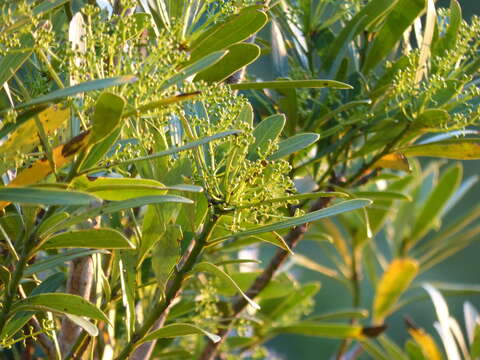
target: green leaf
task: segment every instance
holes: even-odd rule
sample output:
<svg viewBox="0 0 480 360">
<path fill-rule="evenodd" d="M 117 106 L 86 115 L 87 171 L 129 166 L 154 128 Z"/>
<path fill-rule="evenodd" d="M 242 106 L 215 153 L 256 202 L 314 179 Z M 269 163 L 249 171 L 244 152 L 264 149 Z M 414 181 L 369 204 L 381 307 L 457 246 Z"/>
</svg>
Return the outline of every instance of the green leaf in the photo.
<svg viewBox="0 0 480 360">
<path fill-rule="evenodd" d="M 278 80 L 274 81 L 252 82 L 246 82 L 235 84 L 231 84 L 230 87 L 235 90 L 247 90 L 272 89 L 281 89 L 304 88 L 323 88 L 346 89 L 353 89 L 353 87 L 345 83 L 333 80 L 327 80 L 318 79 L 314 80 Z"/>
<path fill-rule="evenodd" d="M 277 160 L 285 157 L 308 147 L 317 141 L 321 137 L 317 134 L 313 133 L 304 133 L 302 134 L 298 134 L 280 142 L 278 150 L 267 158 L 269 160 Z"/>
<path fill-rule="evenodd" d="M 374 69 L 376 65 L 383 61 L 392 50 L 396 44 L 401 38 L 404 32 L 424 10 L 426 5 L 426 0 L 398 0 L 395 4 L 393 8 L 386 17 L 385 21 L 379 30 L 372 43 L 369 47 L 363 67 L 363 71 L 366 73 Z"/>
<path fill-rule="evenodd" d="M 327 320 L 336 319 L 350 319 L 354 318 L 362 319 L 367 318 L 369 314 L 368 310 L 364 309 L 346 309 L 344 310 L 340 310 L 322 314 L 314 315 L 308 318 L 309 321 Z"/>
<path fill-rule="evenodd" d="M 399 0 L 371 0 L 358 12 L 353 17 L 346 25 L 335 39 L 330 45 L 324 60 L 326 70 L 327 68 L 329 70 L 343 48 L 356 36 L 366 29 L 366 28 L 375 23 L 389 12 L 398 1 Z"/>
<path fill-rule="evenodd" d="M 229 51 L 224 57 L 213 66 L 197 74 L 194 81 L 204 81 L 208 83 L 221 82 L 239 70 L 255 61 L 260 56 L 260 49 L 256 44 L 243 43 L 239 43 L 230 46 L 225 49 Z"/>
<path fill-rule="evenodd" d="M 232 278 L 220 268 L 213 264 L 206 262 L 201 262 L 194 267 L 195 271 L 202 271 L 211 273 L 221 279 L 224 283 L 228 284 L 231 288 L 235 289 L 252 307 L 256 309 L 260 309 L 260 306 L 246 295 Z"/>
<path fill-rule="evenodd" d="M 34 295 L 19 301 L 13 304 L 10 314 L 23 310 L 44 311 L 48 311 L 66 314 L 71 314 L 79 316 L 83 316 L 94 319 L 100 320 L 109 323 L 107 316 L 99 309 L 94 305 L 83 298 L 79 296 L 65 293 L 42 293 L 44 294 Z"/>
<path fill-rule="evenodd" d="M 136 270 L 135 266 L 136 260 L 136 254 L 132 251 L 121 251 L 120 254 L 119 267 L 120 281 L 122 292 L 122 300 L 126 315 L 127 338 L 129 342 L 135 329 L 135 304 L 136 282 Z"/>
<path fill-rule="evenodd" d="M 21 311 L 16 313 L 13 317 L 9 319 L 2 331 L 0 336 L 3 340 L 11 338 L 28 322 L 35 313 L 36 312 L 30 311 Z M 65 275 L 62 273 L 55 273 L 47 278 L 39 285 L 33 289 L 30 295 L 38 295 L 44 293 L 49 293 L 57 290 L 65 281 Z"/>
<path fill-rule="evenodd" d="M 413 227 L 412 233 L 406 241 L 406 246 L 411 246 L 428 232 L 435 225 L 442 213 L 442 212 L 450 198 L 455 192 L 460 184 L 463 172 L 461 165 L 457 165 L 451 167 L 444 172 L 437 184 L 432 190 L 424 204 L 418 212 L 415 223 Z"/>
<path fill-rule="evenodd" d="M 171 86 L 183 82 L 187 78 L 204 70 L 215 64 L 221 60 L 227 53 L 227 51 L 217 51 L 209 54 L 190 65 L 187 66 L 181 69 L 173 76 L 165 81 L 159 90 L 164 90 Z"/>
<path fill-rule="evenodd" d="M 177 225 L 168 225 L 165 232 L 160 235 L 153 248 L 152 253 L 152 267 L 160 289 L 163 293 L 168 280 L 179 260 L 181 252 L 180 249 L 180 243 L 183 238 L 183 234 L 181 228 Z"/>
<path fill-rule="evenodd" d="M 91 336 L 98 336 L 98 329 L 96 326 L 86 319 L 80 316 L 69 314 L 65 314 L 68 319 L 83 329 Z"/>
<path fill-rule="evenodd" d="M 319 220 L 325 218 L 361 208 L 371 204 L 371 200 L 361 199 L 356 199 L 354 200 L 349 200 L 339 203 L 327 208 L 318 210 L 301 216 L 292 218 L 272 224 L 257 227 L 247 230 L 223 236 L 212 240 L 212 242 L 216 242 L 222 240 L 232 237 L 240 237 L 254 235 L 292 227 Z"/>
<path fill-rule="evenodd" d="M 444 127 L 447 125 L 450 120 L 450 115 L 447 110 L 441 109 L 426 109 L 420 114 L 418 116 L 413 125 L 421 129 L 427 129 L 431 131 L 439 130 L 440 127 L 442 132 Z"/>
<path fill-rule="evenodd" d="M 95 80 L 82 83 L 74 86 L 56 90 L 48 94 L 36 98 L 28 102 L 19 105 L 15 108 L 18 109 L 28 107 L 35 105 L 47 103 L 54 103 L 66 98 L 77 94 L 96 90 L 100 90 L 109 87 L 117 86 L 137 81 L 137 78 L 131 75 L 126 75 L 124 76 Z"/>
<path fill-rule="evenodd" d="M 110 203 L 99 207 L 95 207 L 71 217 L 65 221 L 58 224 L 50 229 L 43 235 L 45 236 L 57 231 L 68 227 L 97 216 L 117 212 L 123 210 L 151 204 L 170 203 L 179 203 L 192 204 L 191 200 L 184 197 L 172 195 L 162 195 L 158 196 L 145 196 L 117 202 Z"/>
<path fill-rule="evenodd" d="M 104 92 L 98 98 L 95 107 L 93 117 L 93 122 L 89 144 L 92 145 L 97 143 L 108 137 L 119 125 L 125 105 L 125 100 L 121 97 L 112 93 Z"/>
<path fill-rule="evenodd" d="M 354 325 L 335 323 L 302 321 L 288 326 L 274 328 L 270 331 L 274 334 L 279 334 L 283 333 L 325 337 L 345 339 L 345 338 L 358 339 L 364 339 L 371 334 L 369 334 L 369 329 L 374 334 L 380 333 L 386 328 L 382 326 L 371 328 L 364 328 L 360 325 Z"/>
<path fill-rule="evenodd" d="M 257 125 L 253 131 L 253 135 L 255 139 L 254 143 L 249 146 L 248 153 L 248 158 L 253 161 L 259 158 L 259 154 L 265 154 L 271 142 L 274 142 L 278 137 L 282 131 L 285 125 L 285 115 L 281 114 L 277 114 L 268 117 L 263 120 Z"/>
<path fill-rule="evenodd" d="M 61 254 L 51 256 L 44 260 L 38 261 L 31 265 L 26 268 L 24 272 L 25 275 L 31 275 L 36 274 L 40 272 L 53 269 L 57 266 L 63 265 L 67 262 L 80 257 L 84 257 L 93 254 L 97 253 L 101 253 L 108 254 L 107 250 L 97 250 L 75 249 L 65 251 Z"/>
<path fill-rule="evenodd" d="M 293 260 L 296 264 L 308 269 L 314 271 L 318 272 L 326 276 L 338 279 L 339 275 L 337 271 L 335 270 L 320 264 L 303 255 L 299 254 L 295 254 L 293 257 Z"/>
<path fill-rule="evenodd" d="M 409 286 L 411 282 L 417 274 L 419 269 L 419 265 L 414 259 L 406 258 L 399 258 L 392 261 L 384 273 L 377 286 L 373 304 L 373 319 L 375 323 L 381 323 L 385 317 L 389 315 L 400 296 Z"/>
<path fill-rule="evenodd" d="M 65 248 L 82 248 L 105 249 L 132 249 L 136 247 L 121 233 L 116 230 L 107 228 L 101 228 L 97 229 L 75 230 L 74 231 L 64 232 L 53 236 L 47 239 L 41 247 L 42 249 Z"/>
<path fill-rule="evenodd" d="M 375 200 L 395 200 L 412 201 L 412 200 L 411 196 L 399 192 L 389 191 L 352 191 L 351 194 L 357 197 L 363 198 L 367 198 Z"/>
<path fill-rule="evenodd" d="M 457 42 L 457 39 L 459 35 L 459 30 L 463 20 L 462 15 L 462 10 L 460 5 L 457 0 L 451 0 L 450 5 L 449 18 L 448 25 L 444 34 L 437 42 L 434 46 L 433 53 L 437 55 L 445 54 L 449 50 L 454 48 Z"/>
<path fill-rule="evenodd" d="M 193 335 L 197 334 L 206 336 L 213 342 L 218 342 L 222 339 L 218 336 L 210 333 L 194 325 L 183 323 L 177 323 L 173 324 L 166 325 L 159 329 L 150 333 L 146 336 L 140 340 L 140 343 L 149 342 L 157 339 L 168 338 L 172 338 L 189 335 Z"/>
<path fill-rule="evenodd" d="M 24 204 L 47 205 L 92 205 L 99 202 L 101 200 L 92 195 L 80 192 L 60 190 L 45 189 L 29 187 L 0 187 L 0 201 L 20 203 Z"/>
<path fill-rule="evenodd" d="M 212 141 L 224 138 L 229 136 L 238 134 L 242 132 L 241 130 L 229 130 L 212 135 L 202 138 L 178 147 L 172 147 L 167 150 L 159 152 L 154 154 L 113 163 L 107 166 L 85 170 L 84 173 L 91 172 L 106 169 L 117 166 L 130 164 L 133 163 L 150 160 L 174 154 L 194 148 L 208 143 Z"/>
<path fill-rule="evenodd" d="M 405 148 L 399 150 L 407 156 L 424 156 L 463 160 L 473 160 L 480 159 L 480 139 L 476 138 L 465 138 L 463 139 L 453 139 L 419 145 L 415 145 Z"/>
<path fill-rule="evenodd" d="M 194 61 L 213 52 L 227 48 L 231 45 L 245 40 L 260 30 L 266 23 L 268 19 L 267 15 L 263 12 L 258 10 L 257 7 L 249 7 L 240 11 L 239 14 L 229 17 L 226 21 L 215 26 L 210 29 L 195 41 L 192 42 L 190 50 L 191 56 L 191 61 Z"/>
<path fill-rule="evenodd" d="M 471 344 L 471 351 L 470 349 L 472 359 L 474 359 L 480 356 L 480 324 L 478 323 L 477 323 L 474 329 L 474 333 L 473 340 Z"/>
</svg>

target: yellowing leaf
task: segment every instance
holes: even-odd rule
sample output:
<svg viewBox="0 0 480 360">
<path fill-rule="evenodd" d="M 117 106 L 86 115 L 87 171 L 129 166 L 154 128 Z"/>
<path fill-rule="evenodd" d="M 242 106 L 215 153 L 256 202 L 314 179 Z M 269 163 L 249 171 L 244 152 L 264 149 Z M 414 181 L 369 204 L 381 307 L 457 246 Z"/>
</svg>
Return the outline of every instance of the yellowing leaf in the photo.
<svg viewBox="0 0 480 360">
<path fill-rule="evenodd" d="M 409 258 L 400 258 L 392 261 L 380 280 L 377 286 L 373 306 L 373 318 L 375 323 L 381 323 L 386 316 L 389 315 L 396 302 L 401 295 L 407 288 L 418 272 L 419 266 L 416 260 Z"/>
<path fill-rule="evenodd" d="M 49 162 L 46 158 L 44 158 L 37 161 L 17 175 L 17 176 L 12 182 L 8 184 L 8 187 L 28 186 L 29 185 L 35 184 L 42 180 L 52 173 L 52 169 Z M 53 159 L 57 168 L 60 168 L 67 164 L 76 153 L 87 145 L 90 134 L 88 130 L 73 138 L 68 142 L 53 149 L 52 152 Z M 4 209 L 11 202 L 0 202 L 0 210 Z"/>
<path fill-rule="evenodd" d="M 407 320 L 408 331 L 414 340 L 419 346 L 422 352 L 426 359 L 431 360 L 442 360 L 443 358 L 439 350 L 437 345 L 431 336 L 422 329 L 414 325 L 411 321 Z"/>
<path fill-rule="evenodd" d="M 403 171 L 410 172 L 411 170 L 410 165 L 407 159 L 403 154 L 399 153 L 392 153 L 384 156 L 377 161 L 373 166 L 373 168 L 377 167 Z"/>
<path fill-rule="evenodd" d="M 38 135 L 38 130 L 34 118 L 31 118 L 21 125 L 12 133 L 8 139 L 0 148 L 0 155 L 4 155 L 7 157 L 14 157 L 16 153 L 25 153 L 29 152 L 40 143 L 40 138 Z M 50 134 L 61 126 L 70 116 L 70 109 L 61 105 L 53 105 L 38 114 L 39 119 L 42 124 L 46 134 Z"/>
<path fill-rule="evenodd" d="M 480 159 L 480 138 L 464 138 L 462 139 L 452 139 L 441 141 L 418 145 L 411 146 L 401 150 L 407 156 L 426 156 L 444 158 L 463 160 L 471 160 Z"/>
</svg>

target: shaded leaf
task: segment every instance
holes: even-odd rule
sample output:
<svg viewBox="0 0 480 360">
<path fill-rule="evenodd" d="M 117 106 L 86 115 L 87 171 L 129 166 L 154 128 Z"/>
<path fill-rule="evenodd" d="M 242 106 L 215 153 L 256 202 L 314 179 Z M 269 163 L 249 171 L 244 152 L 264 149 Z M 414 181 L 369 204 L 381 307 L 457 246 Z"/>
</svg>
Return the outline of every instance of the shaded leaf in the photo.
<svg viewBox="0 0 480 360">
<path fill-rule="evenodd" d="M 177 225 L 168 225 L 165 232 L 162 233 L 156 241 L 152 251 L 152 267 L 154 271 L 156 279 L 162 292 L 163 292 L 170 276 L 180 258 L 180 243 L 183 238 L 183 234 L 181 228 Z"/>
<path fill-rule="evenodd" d="M 94 305 L 83 298 L 79 296 L 65 293 L 42 293 L 44 294 L 34 295 L 22 300 L 15 302 L 12 307 L 11 314 L 23 310 L 33 310 L 48 311 L 67 314 L 66 313 L 104 321 L 108 323 L 109 321 L 106 315 Z"/>
<path fill-rule="evenodd" d="M 251 229 L 220 237 L 211 241 L 213 242 L 226 239 L 230 237 L 237 237 L 261 234 L 263 233 L 292 227 L 324 218 L 337 215 L 341 213 L 358 209 L 371 204 L 371 200 L 359 199 L 349 200 L 334 205 L 330 207 L 312 212 L 302 216 L 292 218 L 272 224 L 256 227 Z"/>
<path fill-rule="evenodd" d="M 237 71 L 250 64 L 258 58 L 260 54 L 260 49 L 256 44 L 243 43 L 239 43 L 230 46 L 225 49 L 229 52 L 213 66 L 197 74 L 194 80 L 199 81 L 203 80 L 208 83 L 220 82 L 226 79 Z"/>
<path fill-rule="evenodd" d="M 327 323 L 308 321 L 304 321 L 298 323 L 283 327 L 274 328 L 270 331 L 275 334 L 285 333 L 334 338 L 342 338 L 363 339 L 376 336 L 385 330 L 385 326 L 372 327 L 368 328 L 360 325 L 354 325 L 335 323 Z"/>
<path fill-rule="evenodd" d="M 0 199 L 5 205 L 5 202 L 13 202 L 25 204 L 46 205 L 91 205 L 100 202 L 98 198 L 86 193 L 70 191 L 45 189 L 25 187 L 0 187 Z M 2 207 L 2 203 L 0 203 L 0 207 Z"/>
<path fill-rule="evenodd" d="M 119 126 L 125 104 L 125 100 L 121 97 L 112 93 L 104 92 L 98 98 L 95 107 L 92 121 L 93 123 L 89 143 L 91 145 L 98 143 L 107 137 Z"/>
<path fill-rule="evenodd" d="M 212 342 L 218 342 L 221 340 L 219 336 L 210 333 L 194 325 L 183 323 L 176 323 L 172 324 L 166 325 L 159 329 L 148 334 L 148 335 L 141 339 L 140 343 L 149 342 L 157 339 L 166 338 L 172 338 L 182 336 L 198 334 L 207 336 Z"/>
<path fill-rule="evenodd" d="M 231 288 L 235 289 L 250 305 L 256 309 L 260 309 L 260 306 L 246 295 L 232 278 L 226 273 L 222 269 L 215 265 L 207 262 L 201 262 L 195 266 L 195 271 L 202 271 L 211 273 L 221 279 L 224 283 L 228 284 Z"/>
<path fill-rule="evenodd" d="M 269 147 L 270 143 L 275 141 L 278 137 L 282 131 L 285 125 L 286 120 L 284 114 L 277 114 L 268 117 L 264 119 L 257 125 L 253 131 L 253 135 L 255 139 L 254 143 L 249 146 L 248 153 L 248 157 L 250 160 L 254 160 L 258 159 L 259 155 L 265 154 Z"/>
<path fill-rule="evenodd" d="M 278 80 L 274 81 L 252 82 L 246 82 L 235 84 L 231 84 L 230 87 L 235 90 L 247 90 L 270 89 L 280 89 L 303 88 L 323 88 L 346 89 L 352 89 L 352 86 L 338 81 L 330 80 L 323 80 L 320 79 L 316 80 Z"/>
</svg>

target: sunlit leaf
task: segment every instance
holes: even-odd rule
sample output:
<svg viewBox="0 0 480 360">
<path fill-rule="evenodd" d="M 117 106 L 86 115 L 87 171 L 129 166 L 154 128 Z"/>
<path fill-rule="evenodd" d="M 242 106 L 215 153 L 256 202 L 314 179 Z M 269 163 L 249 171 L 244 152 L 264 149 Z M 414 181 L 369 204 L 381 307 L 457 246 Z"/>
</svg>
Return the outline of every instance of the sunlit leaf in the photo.
<svg viewBox="0 0 480 360">
<path fill-rule="evenodd" d="M 463 139 L 452 139 L 420 145 L 415 145 L 401 149 L 401 152 L 407 156 L 424 156 L 464 160 L 471 160 L 480 159 L 480 139 L 476 138 L 465 138 Z"/>
<path fill-rule="evenodd" d="M 392 261 L 388 267 L 377 285 L 373 305 L 373 318 L 375 323 L 381 323 L 385 317 L 389 315 L 393 307 L 401 295 L 408 287 L 418 272 L 419 265 L 414 259 L 406 258 L 400 258 Z"/>
<path fill-rule="evenodd" d="M 378 167 L 380 168 L 384 168 L 396 170 L 402 170 L 400 171 L 410 172 L 411 170 L 408 160 L 402 153 L 397 152 L 385 155 L 375 162 L 372 166 L 372 168 Z"/>
<path fill-rule="evenodd" d="M 278 80 L 274 81 L 252 82 L 246 82 L 235 84 L 230 85 L 232 89 L 237 90 L 247 90 L 270 89 L 280 89 L 303 88 L 323 88 L 346 89 L 352 89 L 352 86 L 338 81 L 332 80 L 323 80 L 320 79 L 316 80 Z"/>
<path fill-rule="evenodd" d="M 42 249 L 63 248 L 82 248 L 105 249 L 131 249 L 135 247 L 125 236 L 116 230 L 107 228 L 101 228 L 97 229 L 75 230 L 73 231 L 63 232 L 47 239 L 42 246 Z"/>
</svg>

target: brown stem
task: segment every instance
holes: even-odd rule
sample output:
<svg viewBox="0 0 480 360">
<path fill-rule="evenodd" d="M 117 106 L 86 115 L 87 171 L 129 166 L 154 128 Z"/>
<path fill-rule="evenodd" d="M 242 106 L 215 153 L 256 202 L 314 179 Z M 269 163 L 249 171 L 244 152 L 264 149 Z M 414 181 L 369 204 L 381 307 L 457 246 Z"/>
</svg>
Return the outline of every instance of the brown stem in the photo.
<svg viewBox="0 0 480 360">
<path fill-rule="evenodd" d="M 279 248 L 271 260 L 269 264 L 260 275 L 256 278 L 254 282 L 246 292 L 247 296 L 253 299 L 270 283 L 275 273 L 285 261 L 291 253 Z M 201 355 L 199 360 L 213 360 L 221 344 L 226 338 L 232 326 L 234 320 L 246 307 L 248 303 L 243 297 L 239 297 L 232 305 L 232 313 L 230 319 L 222 321 L 222 328 L 216 333 L 222 339 L 216 343 L 209 341 Z M 306 223 L 292 229 L 285 237 L 285 241 L 292 250 L 304 236 L 310 224 Z M 327 198 L 319 198 L 311 207 L 310 212 L 322 209 L 328 205 L 333 198 L 329 197 Z"/>
</svg>

